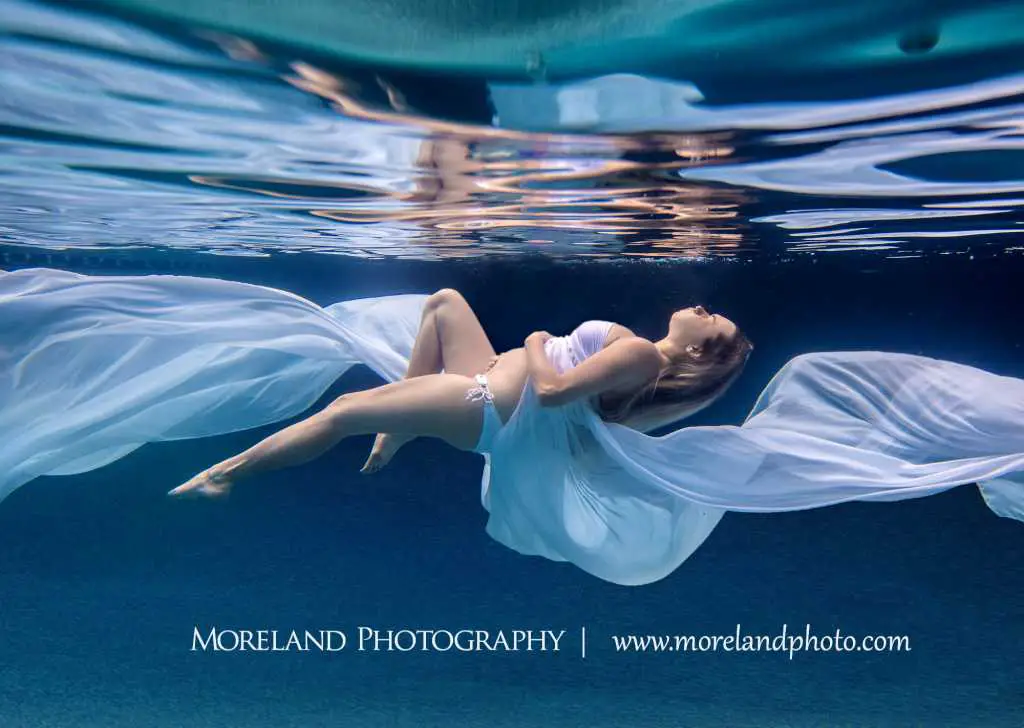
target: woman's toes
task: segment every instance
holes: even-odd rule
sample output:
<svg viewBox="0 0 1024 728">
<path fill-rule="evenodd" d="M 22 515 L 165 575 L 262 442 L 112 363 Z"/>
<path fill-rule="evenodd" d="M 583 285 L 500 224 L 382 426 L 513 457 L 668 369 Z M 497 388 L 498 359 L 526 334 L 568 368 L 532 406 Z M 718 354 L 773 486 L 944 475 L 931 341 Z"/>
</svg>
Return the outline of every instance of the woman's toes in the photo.
<svg viewBox="0 0 1024 728">
<path fill-rule="evenodd" d="M 366 473 L 371 473 L 376 471 L 379 467 L 378 463 L 379 459 L 376 453 L 371 453 L 359 472 Z"/>
<path fill-rule="evenodd" d="M 390 460 L 396 450 L 394 437 L 387 433 L 380 433 L 375 438 L 370 454 L 361 470 L 364 473 L 371 473 L 376 472 L 385 466 Z"/>
<path fill-rule="evenodd" d="M 174 497 L 222 497 L 227 495 L 231 487 L 231 481 L 224 476 L 216 474 L 211 468 L 198 474 L 185 483 L 169 491 L 168 495 Z"/>
</svg>

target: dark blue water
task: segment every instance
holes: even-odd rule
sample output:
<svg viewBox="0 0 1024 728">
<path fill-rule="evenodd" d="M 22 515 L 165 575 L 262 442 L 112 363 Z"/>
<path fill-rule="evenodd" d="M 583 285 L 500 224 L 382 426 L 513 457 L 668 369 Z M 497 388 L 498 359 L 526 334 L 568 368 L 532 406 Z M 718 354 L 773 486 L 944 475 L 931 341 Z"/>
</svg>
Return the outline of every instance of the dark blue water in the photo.
<svg viewBox="0 0 1024 728">
<path fill-rule="evenodd" d="M 873 89 L 870 74 L 833 74 L 833 96 L 792 82 L 798 63 L 771 89 L 720 73 L 697 84 L 679 70 L 594 83 L 616 69 L 614 57 L 595 73 L 548 81 L 377 67 L 323 50 L 215 36 L 136 11 L 122 17 L 5 0 L 0 5 L 0 268 L 44 265 L 97 274 L 170 272 L 250 281 L 294 291 L 322 304 L 362 296 L 457 287 L 474 306 L 498 351 L 517 346 L 532 330 L 566 331 L 588 317 L 622 321 L 644 336 L 661 336 L 670 311 L 699 302 L 741 323 L 757 350 L 740 382 L 692 424 L 739 423 L 770 376 L 793 355 L 813 350 L 876 349 L 923 354 L 1023 376 L 1020 115 L 1021 78 L 1002 45 L 931 69 L 890 67 Z M 479 494 L 481 459 L 430 441 L 414 441 L 377 477 L 359 476 L 371 438 L 353 438 L 308 466 L 258 478 L 224 502 L 169 502 L 164 492 L 199 470 L 258 441 L 280 425 L 221 437 L 152 445 L 91 474 L 34 480 L 0 504 L 0 726 L 54 726 L 1020 726 L 1024 715 L 1024 569 L 1020 524 L 996 518 L 971 486 L 918 500 L 769 515 L 729 514 L 704 545 L 668 579 L 639 589 L 608 585 L 569 565 L 518 555 L 488 539 Z M 569 630 L 561 653 L 191 653 L 195 625 L 277 629 L 448 628 Z M 810 623 L 817 633 L 909 635 L 910 653 L 616 653 L 609 637 L 624 633 L 775 633 Z M 379 383 L 367 370 L 355 369 L 323 397 Z M 718 89 L 719 102 L 702 102 L 686 84 Z M 589 633 L 586 660 L 579 655 L 579 628 Z M 564 106 L 597 95 L 599 104 Z"/>
</svg>

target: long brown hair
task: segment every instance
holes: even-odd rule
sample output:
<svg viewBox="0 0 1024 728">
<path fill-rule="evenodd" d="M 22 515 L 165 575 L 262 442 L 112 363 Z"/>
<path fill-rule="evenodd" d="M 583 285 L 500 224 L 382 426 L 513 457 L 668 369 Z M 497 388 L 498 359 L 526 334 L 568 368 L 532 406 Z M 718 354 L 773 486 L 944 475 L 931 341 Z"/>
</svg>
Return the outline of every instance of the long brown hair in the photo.
<svg viewBox="0 0 1024 728">
<path fill-rule="evenodd" d="M 754 346 L 738 328 L 731 337 L 720 335 L 706 341 L 699 356 L 685 351 L 675 354 L 653 382 L 631 394 L 619 397 L 609 402 L 600 399 L 598 412 L 604 421 L 624 423 L 642 419 L 643 415 L 658 412 L 666 423 L 681 419 L 706 407 L 726 391 L 742 372 Z M 639 429 L 653 429 L 653 427 L 643 427 Z"/>
</svg>

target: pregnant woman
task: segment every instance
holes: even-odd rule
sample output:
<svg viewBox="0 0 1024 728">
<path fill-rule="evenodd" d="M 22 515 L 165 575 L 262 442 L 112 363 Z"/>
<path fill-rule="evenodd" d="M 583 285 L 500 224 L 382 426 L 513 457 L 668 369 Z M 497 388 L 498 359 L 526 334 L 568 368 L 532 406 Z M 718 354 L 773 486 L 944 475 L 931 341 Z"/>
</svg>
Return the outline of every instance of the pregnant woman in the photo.
<svg viewBox="0 0 1024 728">
<path fill-rule="evenodd" d="M 480 502 L 488 512 L 487 534 L 518 553 L 567 562 L 610 582 L 633 585 L 653 582 L 670 574 L 700 546 L 727 511 L 770 512 L 809 509 L 853 500 L 886 501 L 920 497 L 976 482 L 987 505 L 997 514 L 1024 521 L 1024 380 L 929 357 L 882 351 L 820 351 L 792 357 L 770 378 L 742 425 L 683 427 L 656 437 L 649 430 L 678 420 L 716 400 L 741 371 L 752 346 L 733 323 L 696 305 L 674 312 L 663 339 L 651 342 L 610 321 L 587 321 L 565 336 L 532 333 L 524 346 L 497 357 L 468 305 L 453 291 L 356 299 L 323 306 L 283 290 L 225 280 L 172 275 L 92 276 L 39 268 L 0 273 L 0 498 L 41 475 L 69 475 L 99 468 L 150 442 L 206 437 L 274 423 L 307 412 L 347 368 L 365 364 L 389 384 L 342 396 L 324 409 L 174 488 L 174 495 L 220 495 L 246 476 L 312 459 L 349 434 L 380 433 L 363 470 L 378 470 L 408 438 L 426 434 L 484 455 Z"/>
<path fill-rule="evenodd" d="M 711 403 L 737 378 L 753 346 L 732 322 L 697 305 L 673 313 L 666 337 L 654 343 L 613 322 L 590 320 L 578 326 L 568 338 L 578 352 L 569 369 L 557 370 L 544 349 L 552 335 L 537 331 L 526 339 L 525 346 L 497 356 L 484 330 L 466 300 L 456 290 L 444 289 L 427 298 L 405 379 L 369 390 L 342 395 L 324 410 L 268 438 L 248 450 L 210 468 L 169 493 L 173 495 L 223 495 L 242 478 L 272 469 L 304 463 L 324 453 L 346 437 L 380 431 L 363 472 L 374 472 L 387 463 L 401 445 L 418 436 L 435 436 L 458 448 L 488 454 L 495 436 L 515 410 L 528 375 L 541 406 L 557 406 L 584 398 L 606 419 L 646 428 L 680 419 Z"/>
</svg>

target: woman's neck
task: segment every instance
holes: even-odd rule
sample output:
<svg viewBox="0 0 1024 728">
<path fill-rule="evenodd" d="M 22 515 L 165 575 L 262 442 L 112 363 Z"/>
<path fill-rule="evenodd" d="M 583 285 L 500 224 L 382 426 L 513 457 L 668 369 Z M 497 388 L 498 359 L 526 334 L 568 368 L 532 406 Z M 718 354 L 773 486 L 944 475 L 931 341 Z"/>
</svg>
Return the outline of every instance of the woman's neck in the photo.
<svg viewBox="0 0 1024 728">
<path fill-rule="evenodd" d="M 654 342 L 654 344 L 660 355 L 662 361 L 661 368 L 664 372 L 678 356 L 679 357 L 682 352 L 676 344 L 666 337 Z"/>
</svg>

